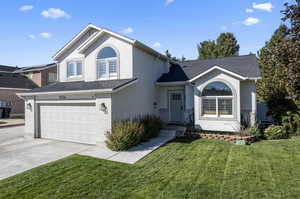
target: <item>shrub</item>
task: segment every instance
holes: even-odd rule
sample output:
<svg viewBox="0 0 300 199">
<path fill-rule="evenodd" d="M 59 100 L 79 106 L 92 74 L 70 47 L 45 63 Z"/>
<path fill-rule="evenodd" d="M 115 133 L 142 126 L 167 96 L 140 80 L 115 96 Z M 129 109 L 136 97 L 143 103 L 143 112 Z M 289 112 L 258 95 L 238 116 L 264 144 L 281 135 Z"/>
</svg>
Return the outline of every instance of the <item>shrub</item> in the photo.
<svg viewBox="0 0 300 199">
<path fill-rule="evenodd" d="M 244 129 L 242 127 L 242 131 L 240 133 L 241 136 L 254 136 L 258 138 L 261 138 L 262 136 L 262 134 L 258 126 L 258 124 L 253 125 L 252 127 Z"/>
<path fill-rule="evenodd" d="M 144 134 L 142 138 L 142 141 L 146 141 L 154 137 L 156 137 L 159 135 L 160 131 L 161 127 L 162 129 L 163 124 L 162 120 L 157 116 L 153 115 L 144 115 L 146 116 L 142 116 L 139 121 L 143 125 L 144 129 Z"/>
<path fill-rule="evenodd" d="M 285 114 L 287 115 L 282 117 L 282 124 L 284 128 L 285 131 L 291 136 L 295 136 L 300 134 L 300 112 L 292 113 L 293 112 L 288 112 Z"/>
<path fill-rule="evenodd" d="M 136 145 L 141 142 L 141 140 L 144 134 L 144 127 L 141 123 L 133 121 L 122 121 L 115 123 L 112 128 L 111 132 L 107 132 L 106 136 L 107 138 L 106 143 L 107 147 L 111 149 L 111 150 L 118 151 L 126 150 Z"/>
<path fill-rule="evenodd" d="M 272 125 L 270 126 L 266 129 L 265 129 L 264 133 L 265 137 L 269 140 L 276 139 L 284 139 L 288 138 L 288 135 L 286 131 L 285 131 L 283 126 L 276 125 Z"/>
</svg>

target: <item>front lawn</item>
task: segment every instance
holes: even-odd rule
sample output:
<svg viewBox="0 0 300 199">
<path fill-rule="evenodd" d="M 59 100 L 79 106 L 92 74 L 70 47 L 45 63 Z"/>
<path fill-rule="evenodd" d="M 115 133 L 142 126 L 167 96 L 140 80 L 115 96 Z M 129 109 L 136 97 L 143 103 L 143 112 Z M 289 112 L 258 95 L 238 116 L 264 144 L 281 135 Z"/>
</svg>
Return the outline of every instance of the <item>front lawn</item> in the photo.
<svg viewBox="0 0 300 199">
<path fill-rule="evenodd" d="M 43 199 L 60 198 L 64 199 L 71 198 L 82 199 L 97 198 L 203 198 L 300 198 L 300 138 L 291 140 L 281 141 L 266 141 L 247 146 L 240 146 L 228 144 L 224 142 L 200 139 L 192 142 L 183 142 L 179 140 L 170 143 L 154 152 L 135 165 L 130 165 L 76 155 L 69 157 L 4 180 L 0 181 L 0 198 L 10 199 L 27 198 L 39 198 Z"/>
</svg>

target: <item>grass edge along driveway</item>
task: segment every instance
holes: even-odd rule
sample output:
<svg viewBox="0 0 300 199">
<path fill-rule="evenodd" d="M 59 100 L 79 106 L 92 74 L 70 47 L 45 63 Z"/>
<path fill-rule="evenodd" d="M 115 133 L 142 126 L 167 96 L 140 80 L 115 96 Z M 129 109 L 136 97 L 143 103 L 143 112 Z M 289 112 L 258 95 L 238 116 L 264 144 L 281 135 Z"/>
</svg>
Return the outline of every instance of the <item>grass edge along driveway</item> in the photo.
<svg viewBox="0 0 300 199">
<path fill-rule="evenodd" d="M 200 139 L 191 141 L 183 140 L 175 140 L 162 147 L 134 165 L 125 164 L 78 155 L 74 155 L 28 171 L 0 181 L 0 198 L 10 199 L 27 198 L 45 198 L 49 199 L 56 198 L 132 198 L 248 198 L 300 198 L 300 138 L 290 140 L 278 141 L 264 141 L 248 146 L 238 146 L 219 141 Z"/>
</svg>

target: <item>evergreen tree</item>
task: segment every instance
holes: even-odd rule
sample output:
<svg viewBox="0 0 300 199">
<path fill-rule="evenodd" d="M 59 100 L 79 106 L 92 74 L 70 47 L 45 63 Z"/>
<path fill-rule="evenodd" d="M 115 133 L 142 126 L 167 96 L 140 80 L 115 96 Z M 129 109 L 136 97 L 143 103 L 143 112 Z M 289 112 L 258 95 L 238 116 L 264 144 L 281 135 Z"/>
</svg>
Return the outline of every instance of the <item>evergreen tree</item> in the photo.
<svg viewBox="0 0 300 199">
<path fill-rule="evenodd" d="M 201 42 L 197 47 L 198 47 L 198 55 L 199 53 L 198 59 L 203 59 L 220 58 L 230 56 L 235 56 L 239 54 L 239 50 L 240 46 L 238 44 L 237 40 L 233 34 L 231 33 L 221 33 L 215 42 L 215 40 L 210 40 Z"/>
</svg>

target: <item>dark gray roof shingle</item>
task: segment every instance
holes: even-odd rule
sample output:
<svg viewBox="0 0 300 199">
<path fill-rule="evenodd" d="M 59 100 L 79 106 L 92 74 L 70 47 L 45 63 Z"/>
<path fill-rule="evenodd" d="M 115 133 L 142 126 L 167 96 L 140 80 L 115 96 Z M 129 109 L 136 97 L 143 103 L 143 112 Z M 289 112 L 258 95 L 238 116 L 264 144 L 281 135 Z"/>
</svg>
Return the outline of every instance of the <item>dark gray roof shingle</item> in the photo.
<svg viewBox="0 0 300 199">
<path fill-rule="evenodd" d="M 135 78 L 131 79 L 127 79 L 111 80 L 95 81 L 87 82 L 83 81 L 65 82 L 59 82 L 52 84 L 39 88 L 34 89 L 27 92 L 28 93 L 47 92 L 67 91 L 89 90 L 102 89 L 112 89 L 114 90 L 132 82 L 136 80 L 138 78 Z"/>
<path fill-rule="evenodd" d="M 187 78 L 191 79 L 204 72 L 215 66 L 218 66 L 232 72 L 247 78 L 256 78 L 260 77 L 259 65 L 258 64 L 257 59 L 255 55 L 246 55 L 242 56 L 228 57 L 215 59 L 199 60 L 185 61 L 180 64 L 183 66 L 184 73 L 189 77 Z"/>
<path fill-rule="evenodd" d="M 12 66 L 0 65 L 0 72 L 12 72 L 18 69 L 20 68 Z"/>
<path fill-rule="evenodd" d="M 52 63 L 48 64 L 44 64 L 40 65 L 30 66 L 19 68 L 19 69 L 14 71 L 14 73 L 20 73 L 32 71 L 39 71 L 43 70 L 47 68 L 55 67 L 58 65 L 55 63 Z"/>
<path fill-rule="evenodd" d="M 6 72 L 0 72 L 0 87 L 7 88 L 11 88 L 28 89 L 32 89 L 37 87 L 37 85 L 25 76 L 19 75 L 21 74 L 17 74 Z"/>
<path fill-rule="evenodd" d="M 188 79 L 188 78 L 184 72 L 182 68 L 179 64 L 172 64 L 172 65 L 169 72 L 162 75 L 162 76 L 156 81 L 160 83 L 167 82 L 172 82 L 187 81 Z"/>
</svg>

